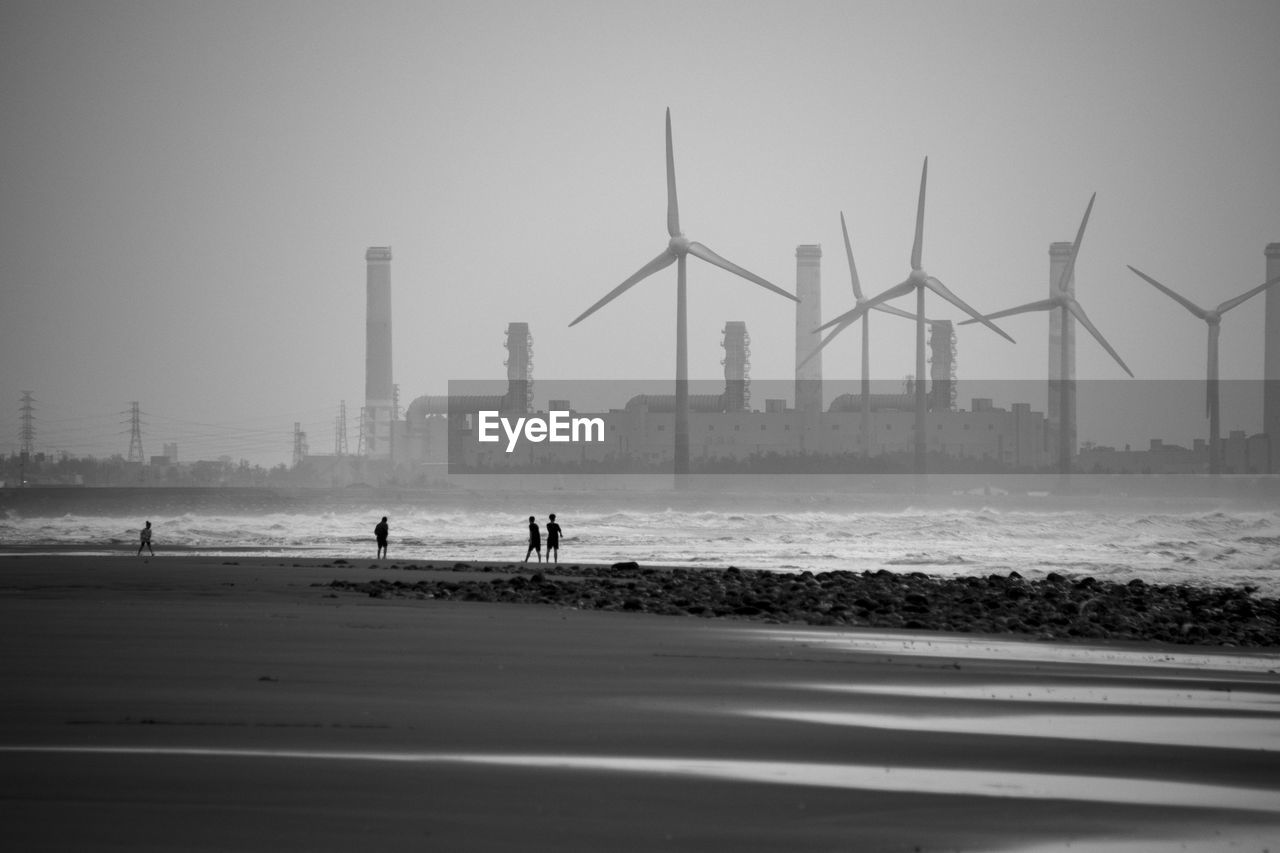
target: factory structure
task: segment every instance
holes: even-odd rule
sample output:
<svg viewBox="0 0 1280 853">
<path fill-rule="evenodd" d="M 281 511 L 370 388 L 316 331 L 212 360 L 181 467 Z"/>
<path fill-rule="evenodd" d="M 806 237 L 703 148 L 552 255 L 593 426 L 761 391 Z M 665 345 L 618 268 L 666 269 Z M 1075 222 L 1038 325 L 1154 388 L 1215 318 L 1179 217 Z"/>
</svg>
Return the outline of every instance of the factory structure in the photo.
<svg viewBox="0 0 1280 853">
<path fill-rule="evenodd" d="M 673 392 L 627 393 L 627 381 L 596 383 L 591 401 L 572 400 L 577 384 L 559 399 L 540 399 L 535 395 L 533 337 L 528 322 L 511 322 L 506 328 L 506 377 L 413 399 L 402 409 L 392 371 L 391 248 L 367 249 L 366 388 L 360 423 L 360 450 L 351 457 L 308 457 L 333 480 L 423 482 L 453 473 L 516 470 L 566 471 L 660 471 L 672 461 L 675 409 Z M 825 407 L 821 353 L 811 357 L 821 338 L 814 331 L 821 323 L 820 246 L 802 245 L 796 248 L 795 384 L 770 381 L 753 395 L 750 372 L 751 338 L 744 321 L 726 321 L 722 329 L 723 383 L 690 382 L 690 454 L 695 470 L 734 470 L 733 465 L 771 459 L 774 470 L 819 471 L 822 459 L 874 459 L 913 453 L 915 403 L 911 377 L 893 393 L 839 393 Z M 1047 470 L 1054 464 L 1060 429 L 1068 429 L 1077 471 L 1202 473 L 1208 456 L 1202 440 L 1189 450 L 1154 441 L 1144 452 L 1093 447 L 1077 453 L 1074 399 L 1069 402 L 1070 422 L 1061 426 L 1058 408 L 1062 364 L 1074 391 L 1075 327 L 1054 312 L 1049 317 L 1047 412 L 1033 411 L 1029 403 L 983 398 L 956 400 L 956 337 L 950 321 L 929 321 L 926 450 L 955 460 L 983 461 L 992 470 L 1018 471 Z M 1223 440 L 1223 453 L 1231 472 L 1276 473 L 1280 467 L 1267 437 L 1280 431 L 1280 287 L 1266 293 L 1263 400 L 1264 434 L 1250 437 L 1235 431 Z M 512 421 L 558 411 L 599 422 L 598 441 L 522 442 L 512 451 L 505 441 L 481 441 L 480 412 L 496 412 Z M 1053 243 L 1049 251 L 1049 282 L 1061 275 L 1071 244 Z M 1267 278 L 1280 275 L 1280 242 L 1266 246 Z M 619 397 L 601 403 L 600 387 Z M 1073 293 L 1074 281 L 1069 277 L 1064 286 Z"/>
<path fill-rule="evenodd" d="M 366 457 L 388 463 L 402 475 L 440 474 L 445 466 L 457 472 L 529 467 L 591 470 L 659 469 L 672 459 L 675 397 L 672 393 L 642 393 L 581 410 L 573 399 L 539 400 L 535 397 L 533 339 L 528 323 L 511 322 L 506 329 L 506 381 L 487 383 L 476 393 L 419 396 L 408 404 L 400 418 L 391 372 L 390 248 L 374 247 L 366 252 L 368 303 L 365 406 L 361 424 Z M 839 394 L 824 408 L 821 355 L 807 360 L 820 338 L 813 331 L 820 323 L 820 246 L 797 247 L 796 370 L 793 389 L 768 382 L 775 396 L 753 397 L 750 373 L 751 340 L 745 322 L 726 321 L 722 333 L 724 382 L 714 393 L 694 393 L 707 383 L 693 382 L 690 397 L 690 446 L 695 468 L 729 461 L 796 456 L 882 456 L 913 451 L 914 398 L 910 388 L 870 395 L 865 418 L 861 394 Z M 1013 469 L 1030 469 L 1050 464 L 1050 435 L 1045 415 L 1018 401 L 1005 407 L 990 399 L 971 399 L 968 408 L 958 408 L 955 396 L 956 345 L 951 322 L 930 322 L 929 449 L 956 458 L 983 459 Z M 479 442 L 477 416 L 482 411 L 496 411 L 511 419 L 565 410 L 577 417 L 599 418 L 603 425 L 603 441 L 523 444 L 509 453 L 504 442 Z"/>
<path fill-rule="evenodd" d="M 371 247 L 367 252 L 366 398 L 361 417 L 361 456 L 408 482 L 448 473 L 517 470 L 612 471 L 659 471 L 672 460 L 675 411 L 674 393 L 625 393 L 627 382 L 603 383 L 625 399 L 581 402 L 570 398 L 540 400 L 535 394 L 533 337 L 528 322 L 511 322 L 506 328 L 506 379 L 477 384 L 474 389 L 416 397 L 402 411 L 391 371 L 391 248 Z M 745 322 L 726 321 L 722 331 L 724 385 L 690 382 L 690 452 L 695 470 L 732 470 L 732 464 L 769 459 L 786 469 L 787 459 L 858 458 L 865 460 L 913 452 L 914 396 L 910 377 L 897 393 L 838 393 L 825 408 L 821 353 L 810 358 L 820 339 L 814 330 L 821 324 L 820 246 L 803 244 L 796 249 L 795 385 L 768 382 L 766 393 L 753 396 L 750 369 L 751 340 Z M 929 321 L 929 352 L 927 450 L 957 460 L 980 460 L 1007 471 L 1043 470 L 1053 466 L 1060 429 L 1067 428 L 1079 471 L 1086 472 L 1105 459 L 1107 471 L 1151 471 L 1151 453 L 1182 471 L 1198 470 L 1204 442 L 1180 456 L 1156 440 L 1145 454 L 1097 447 L 1077 455 L 1074 400 L 1069 404 L 1070 422 L 1061 426 L 1058 408 L 1061 365 L 1068 364 L 1067 380 L 1074 388 L 1075 328 L 1054 312 L 1049 319 L 1047 412 L 1033 411 L 1029 403 L 981 398 L 956 400 L 956 338 L 950 321 Z M 601 422 L 599 441 L 521 443 L 512 451 L 505 441 L 481 441 L 480 412 L 496 412 L 513 421 L 557 411 Z M 1267 434 L 1280 436 L 1280 292 L 1266 294 L 1264 425 Z M 1232 471 L 1257 473 L 1277 471 L 1266 437 L 1232 433 L 1223 446 Z M 1049 281 L 1058 279 L 1071 244 L 1053 243 L 1049 252 Z M 1280 274 L 1280 244 L 1270 244 L 1266 252 L 1268 278 Z M 1072 293 L 1075 282 L 1069 277 L 1064 286 Z"/>
</svg>

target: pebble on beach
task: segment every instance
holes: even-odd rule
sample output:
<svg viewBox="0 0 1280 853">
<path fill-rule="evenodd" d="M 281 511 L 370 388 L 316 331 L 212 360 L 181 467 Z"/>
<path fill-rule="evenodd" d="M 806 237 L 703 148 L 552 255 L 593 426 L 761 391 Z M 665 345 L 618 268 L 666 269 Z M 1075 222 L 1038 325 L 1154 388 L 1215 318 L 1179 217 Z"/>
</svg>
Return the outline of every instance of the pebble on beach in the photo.
<svg viewBox="0 0 1280 853">
<path fill-rule="evenodd" d="M 1156 641 L 1179 644 L 1254 647 L 1280 647 L 1280 600 L 1256 597 L 1252 588 L 1149 584 L 1139 579 L 1120 584 L 1087 577 L 1071 579 L 1052 572 L 1042 580 L 1027 580 L 1019 574 L 941 578 L 918 572 L 836 572 L 787 574 L 757 570 L 657 569 L 622 563 L 609 567 L 557 568 L 553 577 L 540 572 L 530 577 L 518 574 L 483 580 L 364 581 L 333 580 L 329 587 L 375 597 L 543 604 L 574 608 L 803 624 L 1024 635 L 1043 640 L 1099 639 Z"/>
</svg>

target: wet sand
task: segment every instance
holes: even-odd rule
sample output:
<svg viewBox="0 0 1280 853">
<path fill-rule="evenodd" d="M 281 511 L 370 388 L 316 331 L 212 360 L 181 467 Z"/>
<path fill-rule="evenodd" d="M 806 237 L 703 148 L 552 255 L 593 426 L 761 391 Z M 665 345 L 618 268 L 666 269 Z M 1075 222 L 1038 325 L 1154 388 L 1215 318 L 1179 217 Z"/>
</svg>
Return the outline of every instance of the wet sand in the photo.
<svg viewBox="0 0 1280 853">
<path fill-rule="evenodd" d="M 361 560 L 340 568 L 324 560 L 247 557 L 86 557 L 67 555 L 0 557 L 0 812 L 12 849 L 247 850 L 1177 850 L 1280 850 L 1280 653 L 1132 643 L 1060 644 L 945 633 L 810 627 L 529 605 L 383 598 L 333 592 L 330 581 L 403 576 Z"/>
</svg>

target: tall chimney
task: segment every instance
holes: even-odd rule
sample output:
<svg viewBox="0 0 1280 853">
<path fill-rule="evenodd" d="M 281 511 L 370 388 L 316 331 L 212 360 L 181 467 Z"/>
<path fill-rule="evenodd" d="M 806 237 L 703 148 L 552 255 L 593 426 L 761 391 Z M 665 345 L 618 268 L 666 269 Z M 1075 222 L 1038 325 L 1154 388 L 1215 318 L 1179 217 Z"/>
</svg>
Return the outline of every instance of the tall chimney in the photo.
<svg viewBox="0 0 1280 853">
<path fill-rule="evenodd" d="M 822 383 L 822 358 L 820 352 L 801 367 L 801 362 L 817 349 L 822 336 L 814 330 L 822 323 L 820 283 L 820 261 L 822 254 L 820 245 L 798 245 L 796 251 L 796 294 L 799 300 L 796 306 L 796 335 L 795 408 L 799 412 L 821 413 L 823 400 Z"/>
<path fill-rule="evenodd" d="M 1062 347 L 1066 347 L 1067 374 L 1065 378 L 1069 383 L 1069 417 L 1067 425 L 1070 454 L 1074 455 L 1076 448 L 1076 374 L 1075 323 L 1074 318 L 1066 317 L 1065 328 L 1061 309 L 1049 310 L 1048 378 L 1047 423 L 1050 434 L 1045 446 L 1059 448 L 1059 432 L 1062 419 L 1060 409 L 1060 383 L 1064 378 L 1062 374 Z M 1065 271 L 1073 243 L 1067 242 L 1054 242 L 1050 246 L 1049 296 L 1053 295 L 1054 288 Z M 1075 292 L 1074 270 L 1066 281 L 1061 283 L 1063 291 L 1074 297 Z"/>
<path fill-rule="evenodd" d="M 954 328 L 951 321 L 943 320 L 929 321 L 930 376 L 931 384 L 929 394 L 931 411 L 954 411 L 956 390 L 955 385 L 956 372 L 955 365 L 956 346 Z"/>
<path fill-rule="evenodd" d="M 749 382 L 749 372 L 750 340 L 744 321 L 727 321 L 723 333 L 722 346 L 725 350 L 725 356 L 722 361 L 726 384 L 725 388 L 724 411 L 729 412 L 747 411 L 750 399 Z"/>
<path fill-rule="evenodd" d="M 1274 285 L 1266 291 L 1264 355 L 1264 398 L 1263 431 L 1269 436 L 1271 451 L 1270 473 L 1280 473 L 1280 285 Z M 1280 243 L 1271 243 L 1266 246 L 1266 281 L 1280 275 Z"/>
<path fill-rule="evenodd" d="M 392 348 L 390 263 L 392 258 L 391 247 L 369 247 L 366 252 L 367 277 L 366 350 L 366 391 L 365 395 L 366 447 L 369 456 L 386 457 L 391 453 L 391 431 L 394 418 L 393 405 Z"/>
<path fill-rule="evenodd" d="M 533 341 L 528 322 L 510 322 L 508 326 L 505 346 L 509 352 L 505 363 L 508 374 L 507 410 L 523 415 L 533 410 Z"/>
</svg>

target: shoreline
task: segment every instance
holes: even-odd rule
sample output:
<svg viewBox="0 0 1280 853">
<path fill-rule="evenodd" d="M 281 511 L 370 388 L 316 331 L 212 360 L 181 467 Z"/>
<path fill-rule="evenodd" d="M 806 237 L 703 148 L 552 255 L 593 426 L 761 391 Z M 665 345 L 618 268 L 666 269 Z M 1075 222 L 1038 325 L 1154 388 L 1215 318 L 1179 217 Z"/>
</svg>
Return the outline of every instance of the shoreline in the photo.
<svg viewBox="0 0 1280 853">
<path fill-rule="evenodd" d="M 1150 584 L 1136 579 L 1124 583 L 1058 575 L 1032 580 L 1017 574 L 949 577 L 917 572 L 778 572 L 756 569 L 565 562 L 561 564 L 471 560 L 368 560 L 299 555 L 291 552 L 263 556 L 260 549 L 244 548 L 213 555 L 180 550 L 156 557 L 59 551 L 56 557 L 93 560 L 166 558 L 226 566 L 247 562 L 265 565 L 382 572 L 380 578 L 332 577 L 326 582 L 331 594 L 360 594 L 379 599 L 435 600 L 544 605 L 568 609 L 651 613 L 671 617 L 742 620 L 765 623 L 974 634 L 1058 642 L 1118 640 L 1201 647 L 1280 649 L 1280 600 L 1257 596 L 1251 587 Z M 38 552 L 0 554 L 0 573 L 9 561 L 54 558 Z"/>
<path fill-rule="evenodd" d="M 292 558 L 18 556 L 0 559 L 0 643 L 19 652 L 0 657 L 8 701 L 0 704 L 0 816 L 22 849 L 247 850 L 441 849 L 818 851 L 823 850 L 1262 850 L 1280 828 L 1280 785 L 1274 773 L 1280 705 L 1280 655 L 1237 649 L 1112 641 L 1052 643 L 1001 635 L 815 626 L 443 599 L 374 598 L 330 589 L 331 582 L 533 580 L 528 571 L 503 571 L 508 563 L 407 569 Z M 624 584 L 611 567 L 589 569 Z"/>
</svg>

